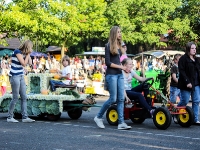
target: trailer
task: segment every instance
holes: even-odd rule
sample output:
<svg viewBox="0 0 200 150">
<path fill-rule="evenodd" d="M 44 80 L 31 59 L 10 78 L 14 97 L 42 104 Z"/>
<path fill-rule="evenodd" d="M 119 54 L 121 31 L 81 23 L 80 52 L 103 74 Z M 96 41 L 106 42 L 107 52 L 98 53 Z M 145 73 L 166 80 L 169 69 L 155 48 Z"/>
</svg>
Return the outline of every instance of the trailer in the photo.
<svg viewBox="0 0 200 150">
<path fill-rule="evenodd" d="M 53 73 L 45 72 L 47 73 L 29 73 L 27 76 L 27 112 L 29 116 L 47 117 L 49 120 L 54 121 L 58 120 L 60 117 L 62 112 L 67 112 L 69 117 L 72 119 L 78 119 L 82 116 L 82 111 L 86 111 L 91 107 L 101 107 L 97 105 L 92 95 L 88 94 L 81 94 L 77 93 L 76 86 L 76 84 L 68 85 L 64 87 L 58 87 L 55 92 L 52 92 L 48 89 L 50 89 L 49 80 L 53 79 L 53 78 L 55 74 Z M 1 97 L 0 98 L 0 112 L 5 113 L 9 112 L 8 111 L 9 105 L 12 98 L 12 93 L 8 91 L 8 92 Z M 21 118 L 21 113 L 20 96 L 19 99 L 17 103 L 16 104 L 14 111 L 15 118 Z"/>
</svg>

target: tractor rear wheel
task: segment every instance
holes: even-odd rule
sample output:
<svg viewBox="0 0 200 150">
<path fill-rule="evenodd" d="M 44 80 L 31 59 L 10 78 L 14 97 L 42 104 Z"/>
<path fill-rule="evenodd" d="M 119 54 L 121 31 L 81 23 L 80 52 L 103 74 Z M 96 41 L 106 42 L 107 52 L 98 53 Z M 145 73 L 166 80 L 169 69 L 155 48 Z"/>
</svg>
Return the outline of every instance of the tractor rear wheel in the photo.
<svg viewBox="0 0 200 150">
<path fill-rule="evenodd" d="M 177 116 L 178 120 L 177 118 L 178 121 L 178 124 L 183 127 L 189 127 L 193 124 L 194 120 L 194 114 L 192 108 L 188 106 L 187 105 L 185 109 L 180 109 L 179 112 L 184 112 L 187 114 L 181 114 Z"/>
<path fill-rule="evenodd" d="M 111 105 L 113 106 L 109 107 L 106 113 L 106 117 L 107 121 L 110 125 L 116 125 L 114 126 L 118 125 L 118 119 L 117 106 L 115 105 Z"/>
<path fill-rule="evenodd" d="M 158 107 L 160 108 L 156 108 L 153 115 L 153 121 L 155 126 L 159 129 L 165 130 L 166 129 L 171 125 L 171 121 L 172 119 L 171 115 L 169 111 L 166 107 Z"/>
</svg>

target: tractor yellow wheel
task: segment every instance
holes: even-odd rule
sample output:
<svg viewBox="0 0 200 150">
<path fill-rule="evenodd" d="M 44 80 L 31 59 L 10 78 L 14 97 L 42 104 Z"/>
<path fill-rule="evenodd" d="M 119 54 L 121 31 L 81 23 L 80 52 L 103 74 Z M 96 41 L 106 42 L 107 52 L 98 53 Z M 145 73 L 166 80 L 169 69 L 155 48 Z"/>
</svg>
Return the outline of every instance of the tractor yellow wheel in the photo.
<svg viewBox="0 0 200 150">
<path fill-rule="evenodd" d="M 166 120 L 166 117 L 164 112 L 160 111 L 156 114 L 156 120 L 159 125 L 161 125 L 165 124 Z"/>
<path fill-rule="evenodd" d="M 164 130 L 168 128 L 170 126 L 172 118 L 170 113 L 168 109 L 165 107 L 158 107 L 160 108 L 156 108 L 154 112 L 153 119 L 154 124 L 158 129 L 162 129 Z"/>
<path fill-rule="evenodd" d="M 178 124 L 183 127 L 189 127 L 193 124 L 194 120 L 194 114 L 192 108 L 188 106 L 187 105 L 185 109 L 181 109 L 180 108 L 179 113 L 184 113 L 186 114 L 181 114 L 177 115 Z"/>
<path fill-rule="evenodd" d="M 107 120 L 110 125 L 118 125 L 118 119 L 117 106 L 115 105 L 111 105 L 113 106 L 109 107 L 108 111 L 107 109 L 106 118 Z"/>
<path fill-rule="evenodd" d="M 184 113 L 186 114 L 179 115 L 179 120 L 183 123 L 184 123 L 188 122 L 189 118 L 189 114 L 187 113 L 186 109 L 181 109 L 180 108 L 179 113 Z"/>
</svg>

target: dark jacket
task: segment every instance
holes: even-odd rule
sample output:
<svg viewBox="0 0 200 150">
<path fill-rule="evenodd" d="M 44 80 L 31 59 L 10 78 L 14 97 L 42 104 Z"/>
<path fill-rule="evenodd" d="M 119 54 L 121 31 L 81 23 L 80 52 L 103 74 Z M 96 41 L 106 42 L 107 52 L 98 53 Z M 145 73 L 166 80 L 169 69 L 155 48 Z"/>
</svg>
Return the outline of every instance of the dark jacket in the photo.
<svg viewBox="0 0 200 150">
<path fill-rule="evenodd" d="M 119 49 L 119 54 L 113 55 L 111 54 L 110 49 L 110 45 L 108 42 L 105 46 L 105 62 L 107 67 L 106 71 L 106 75 L 109 74 L 113 75 L 117 74 L 121 74 L 122 72 L 122 70 L 117 68 L 113 68 L 109 66 L 111 66 L 111 63 L 118 65 L 121 65 L 120 60 L 121 51 Z"/>
<path fill-rule="evenodd" d="M 195 58 L 195 61 L 191 60 L 189 56 L 186 54 L 184 54 L 179 60 L 178 64 L 179 74 L 178 84 L 178 88 L 182 90 L 188 90 L 186 91 L 194 90 L 195 86 L 195 82 L 196 72 L 198 73 L 198 81 L 200 81 L 200 63 L 198 59 L 199 58 Z M 192 85 L 192 90 L 191 88 L 187 88 L 187 84 L 188 84 L 191 83 Z"/>
</svg>

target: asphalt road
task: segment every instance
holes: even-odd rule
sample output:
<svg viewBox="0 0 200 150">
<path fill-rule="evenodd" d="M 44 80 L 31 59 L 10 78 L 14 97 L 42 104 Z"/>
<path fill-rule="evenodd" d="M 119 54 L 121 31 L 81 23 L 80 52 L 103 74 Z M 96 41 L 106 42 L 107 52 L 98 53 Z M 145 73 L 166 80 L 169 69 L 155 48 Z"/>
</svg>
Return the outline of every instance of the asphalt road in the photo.
<svg viewBox="0 0 200 150">
<path fill-rule="evenodd" d="M 189 128 L 184 128 L 172 122 L 171 126 L 166 130 L 160 130 L 155 127 L 152 119 L 146 119 L 144 123 L 139 125 L 133 123 L 129 120 L 125 120 L 127 124 L 132 126 L 132 130 L 117 130 L 117 126 L 110 126 L 107 122 L 104 115 L 104 123 L 106 127 L 105 129 L 99 129 L 93 120 L 100 108 L 96 107 L 92 107 L 90 112 L 83 112 L 81 118 L 77 120 L 71 120 L 68 116 L 66 112 L 64 112 L 59 120 L 55 122 L 44 119 L 40 119 L 37 117 L 32 117 L 37 121 L 33 123 L 22 123 L 20 119 L 18 123 L 7 123 L 6 118 L 7 114 L 3 113 L 0 114 L 0 150 L 95 150 L 141 150 L 200 150 L 200 126 L 194 126 L 194 125 Z M 98 100 L 98 104 L 102 105 L 104 101 L 102 100 Z M 99 98 L 104 99 L 106 98 Z"/>
</svg>

